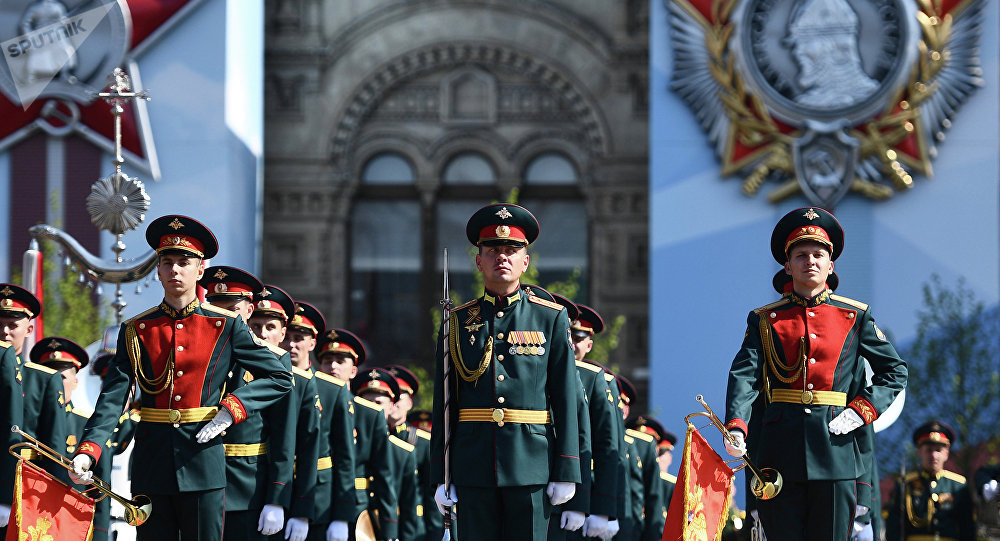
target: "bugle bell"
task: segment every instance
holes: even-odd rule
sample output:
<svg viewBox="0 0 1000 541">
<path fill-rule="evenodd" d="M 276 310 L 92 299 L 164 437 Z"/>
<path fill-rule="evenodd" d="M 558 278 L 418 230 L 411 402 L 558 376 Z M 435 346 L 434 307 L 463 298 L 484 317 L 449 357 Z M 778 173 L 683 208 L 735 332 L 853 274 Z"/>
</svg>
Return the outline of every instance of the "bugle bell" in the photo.
<svg viewBox="0 0 1000 541">
<path fill-rule="evenodd" d="M 144 495 L 138 495 L 131 499 L 126 498 L 113 492 L 109 483 L 95 476 L 92 480 L 92 488 L 103 494 L 96 501 L 108 496 L 123 506 L 125 511 L 125 519 L 128 524 L 138 526 L 147 521 L 152 512 L 152 505 L 150 499 Z M 12 426 L 11 431 L 20 435 L 27 440 L 10 446 L 9 452 L 16 457 L 21 458 L 20 450 L 25 448 L 34 450 L 37 454 L 42 455 L 70 471 L 74 471 L 72 460 L 64 456 L 23 431 L 17 426 Z"/>
<path fill-rule="evenodd" d="M 783 480 L 780 472 L 773 468 L 758 468 L 745 454 L 741 458 L 744 462 L 746 468 L 750 470 L 753 476 L 750 482 L 750 490 L 757 499 L 768 500 L 777 496 L 783 485 Z M 704 416 L 709 418 L 711 422 L 733 446 L 737 445 L 735 439 L 719 418 L 705 401 L 702 395 L 697 395 L 696 400 L 702 404 L 706 411 L 692 413 L 685 417 L 685 421 L 694 416 Z"/>
</svg>

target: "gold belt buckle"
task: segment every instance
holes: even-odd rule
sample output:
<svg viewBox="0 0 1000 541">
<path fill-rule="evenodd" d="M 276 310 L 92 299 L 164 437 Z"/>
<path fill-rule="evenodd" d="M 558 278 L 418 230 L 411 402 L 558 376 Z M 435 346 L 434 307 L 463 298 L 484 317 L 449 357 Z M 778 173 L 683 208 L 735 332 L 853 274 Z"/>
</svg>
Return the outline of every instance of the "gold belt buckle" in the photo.
<svg viewBox="0 0 1000 541">
<path fill-rule="evenodd" d="M 814 398 L 812 392 L 807 390 L 808 391 L 803 391 L 801 395 L 801 402 L 804 404 L 810 404 L 812 403 Z"/>
<path fill-rule="evenodd" d="M 492 413 L 492 417 L 493 421 L 497 423 L 500 427 L 504 424 L 504 420 L 505 414 L 503 409 L 494 409 Z"/>
<path fill-rule="evenodd" d="M 171 423 L 179 423 L 181 419 L 181 412 L 175 409 L 171 409 L 168 414 L 168 418 Z"/>
</svg>

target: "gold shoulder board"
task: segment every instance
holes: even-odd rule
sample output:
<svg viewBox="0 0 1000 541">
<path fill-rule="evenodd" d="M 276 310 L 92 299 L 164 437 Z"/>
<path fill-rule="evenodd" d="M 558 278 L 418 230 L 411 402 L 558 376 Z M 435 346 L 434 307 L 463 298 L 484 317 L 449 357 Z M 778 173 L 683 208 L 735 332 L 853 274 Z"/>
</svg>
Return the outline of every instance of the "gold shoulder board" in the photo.
<svg viewBox="0 0 1000 541">
<path fill-rule="evenodd" d="M 625 442 L 629 444 L 633 444 L 635 440 L 634 439 L 634 438 L 628 435 L 625 435 L 624 438 Z"/>
<path fill-rule="evenodd" d="M 596 373 L 600 373 L 604 371 L 599 367 L 595 365 L 581 361 L 576 361 L 576 366 Z"/>
<path fill-rule="evenodd" d="M 467 308 L 475 304 L 480 300 L 478 298 L 467 302 L 463 304 L 452 309 L 452 311 L 455 311 Z"/>
<path fill-rule="evenodd" d="M 781 306 L 790 302 L 789 298 L 782 298 L 782 299 L 755 309 L 754 308 L 753 312 L 758 314 L 765 311 Z"/>
<path fill-rule="evenodd" d="M 656 439 L 651 435 L 632 429 L 627 429 L 626 432 L 629 435 L 641 439 L 650 443 L 653 443 Z"/>
<path fill-rule="evenodd" d="M 229 310 L 224 309 L 210 304 L 201 304 L 201 307 L 211 312 L 219 313 L 219 314 L 235 318 L 238 314 Z"/>
<path fill-rule="evenodd" d="M 6 341 L 0 340 L 0 348 L 8 348 L 12 346 L 12 343 Z"/>
<path fill-rule="evenodd" d="M 73 407 L 71 411 L 74 414 L 83 418 L 89 419 L 94 412 L 77 407 Z"/>
<path fill-rule="evenodd" d="M 362 405 L 374 410 L 381 412 L 383 408 L 379 405 L 375 403 L 363 398 L 359 396 L 355 396 L 354 400 L 357 404 Z"/>
<path fill-rule="evenodd" d="M 431 433 L 421 429 L 416 429 L 417 436 L 424 439 L 429 440 L 431 439 Z"/>
<path fill-rule="evenodd" d="M 280 357 L 286 354 L 287 351 L 266 341 L 262 341 L 269 350 L 274 353 Z"/>
<path fill-rule="evenodd" d="M 54 369 L 38 364 L 31 361 L 27 361 L 24 365 L 25 367 L 34 369 L 38 371 L 50 374 L 55 374 L 58 372 Z"/>
<path fill-rule="evenodd" d="M 341 387 L 345 386 L 346 382 L 340 379 L 325 373 L 321 372 L 316 372 L 315 374 L 317 378 L 334 384 Z"/>
<path fill-rule="evenodd" d="M 948 470 L 943 470 L 942 473 L 943 476 L 951 480 L 958 482 L 962 484 L 966 484 L 967 480 L 965 476 Z"/>
<path fill-rule="evenodd" d="M 416 447 L 411 444 L 400 439 L 393 435 L 389 435 L 389 440 L 395 445 L 407 451 L 412 453 Z"/>
<path fill-rule="evenodd" d="M 303 369 L 298 368 L 293 366 L 292 373 L 306 379 L 312 379 L 313 375 L 311 371 Z"/>
<path fill-rule="evenodd" d="M 159 308 L 159 306 L 155 306 L 150 308 L 143 312 L 129 319 L 124 322 L 126 324 L 131 323 L 154 312 L 156 312 Z"/>
<path fill-rule="evenodd" d="M 604 378 L 605 376 L 605 381 L 608 382 L 614 381 L 614 379 L 615 379 L 613 375 L 608 373 L 605 373 Z"/>
<path fill-rule="evenodd" d="M 919 472 L 915 471 L 911 472 L 908 472 L 905 477 L 906 482 L 907 481 L 911 481 L 916 479 L 919 478 L 920 474 Z"/>
<path fill-rule="evenodd" d="M 661 472 L 660 475 L 663 480 L 676 484 L 676 480 L 677 480 L 676 476 L 670 474 L 665 472 Z"/>
<path fill-rule="evenodd" d="M 853 299 L 834 294 L 829 297 L 833 300 L 847 304 L 857 308 L 862 311 L 868 311 L 869 305 Z"/>
<path fill-rule="evenodd" d="M 534 295 L 529 295 L 528 299 L 530 302 L 544 306 L 554 310 L 562 310 L 563 306 L 555 302 L 549 301 L 545 299 L 538 297 Z"/>
</svg>

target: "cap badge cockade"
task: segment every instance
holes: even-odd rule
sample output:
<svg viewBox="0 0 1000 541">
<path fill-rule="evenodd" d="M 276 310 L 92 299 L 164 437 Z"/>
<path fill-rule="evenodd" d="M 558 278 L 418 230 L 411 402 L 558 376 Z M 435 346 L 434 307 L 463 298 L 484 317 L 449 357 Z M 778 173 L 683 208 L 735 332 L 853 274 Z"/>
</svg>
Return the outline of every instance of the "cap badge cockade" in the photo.
<svg viewBox="0 0 1000 541">
<path fill-rule="evenodd" d="M 501 238 L 508 238 L 510 235 L 510 230 L 509 226 L 503 225 L 499 225 L 495 231 L 497 236 Z"/>
</svg>

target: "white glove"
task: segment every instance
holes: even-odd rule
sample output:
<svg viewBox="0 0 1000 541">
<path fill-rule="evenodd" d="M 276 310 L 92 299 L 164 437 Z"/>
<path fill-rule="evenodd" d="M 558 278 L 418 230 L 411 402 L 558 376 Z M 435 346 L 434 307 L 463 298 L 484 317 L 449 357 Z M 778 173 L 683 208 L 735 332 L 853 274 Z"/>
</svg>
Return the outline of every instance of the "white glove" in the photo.
<svg viewBox="0 0 1000 541">
<path fill-rule="evenodd" d="M 858 413 L 852 409 L 847 408 L 828 424 L 830 433 L 837 435 L 842 435 L 850 432 L 863 425 L 864 422 Z"/>
<path fill-rule="evenodd" d="M 584 537 L 603 537 L 608 527 L 608 517 L 603 515 L 591 515 L 586 518 L 582 532 Z"/>
<path fill-rule="evenodd" d="M 983 485 L 982 489 L 984 500 L 988 501 L 993 499 L 997 495 L 998 491 L 998 481 L 994 479 L 987 483 Z"/>
<path fill-rule="evenodd" d="M 575 531 L 581 528 L 586 520 L 586 516 L 582 513 L 577 511 L 567 510 L 562 512 L 560 524 L 560 528 L 567 531 Z"/>
<path fill-rule="evenodd" d="M 11 509 L 11 507 L 6 505 L 0 504 L 0 528 L 8 526 Z"/>
<path fill-rule="evenodd" d="M 328 527 L 326 533 L 326 541 L 347 541 L 349 535 L 347 522 L 343 521 L 332 521 Z"/>
<path fill-rule="evenodd" d="M 854 516 L 856 518 L 865 515 L 870 509 L 869 507 L 862 505 L 856 505 L 856 508 Z"/>
<path fill-rule="evenodd" d="M 108 539 L 116 541 L 136 541 L 136 527 L 128 524 L 124 521 L 115 519 L 111 521 Z"/>
<path fill-rule="evenodd" d="M 552 505 L 561 505 L 571 500 L 575 493 L 575 483 L 565 482 L 549 482 L 546 491 Z"/>
<path fill-rule="evenodd" d="M 72 481 L 77 484 L 93 484 L 93 472 L 89 470 L 93 467 L 93 459 L 89 455 L 79 454 L 72 459 L 73 470 L 70 471 L 69 475 Z"/>
<path fill-rule="evenodd" d="M 611 539 L 618 534 L 620 528 L 620 524 L 618 519 L 617 519 L 607 521 L 607 527 L 604 533 L 604 535 L 600 538 L 606 541 Z"/>
<path fill-rule="evenodd" d="M 221 408 L 209 423 L 208 423 L 196 434 L 196 441 L 199 443 L 205 443 L 219 435 L 227 428 L 232 425 L 234 421 L 232 416 L 227 409 Z"/>
<path fill-rule="evenodd" d="M 283 507 L 271 504 L 265 504 L 259 516 L 258 525 L 258 531 L 264 535 L 269 536 L 279 532 L 284 524 L 284 512 Z"/>
<path fill-rule="evenodd" d="M 753 509 L 750 514 L 753 519 L 753 524 L 750 530 L 750 541 L 766 541 L 766 537 L 764 533 L 763 526 L 756 509 Z"/>
<path fill-rule="evenodd" d="M 285 527 L 285 539 L 291 541 L 305 541 L 309 527 L 308 519 L 298 518 L 292 517 L 294 518 L 289 518 Z"/>
<path fill-rule="evenodd" d="M 853 529 L 851 539 L 851 541 L 874 541 L 874 534 L 872 525 L 869 523 L 865 524 L 855 521 L 853 524 Z"/>
<path fill-rule="evenodd" d="M 724 438 L 727 452 L 734 457 L 741 457 L 745 455 L 746 449 L 745 437 L 742 431 L 735 429 L 728 431 L 735 441 L 735 445 L 731 443 L 730 438 Z"/>
<path fill-rule="evenodd" d="M 454 505 L 457 501 L 457 493 L 454 485 L 450 487 L 450 492 L 446 495 L 444 485 L 442 484 L 437 486 L 434 497 L 438 510 L 443 516 L 447 516 L 447 512 L 446 508 Z"/>
</svg>

